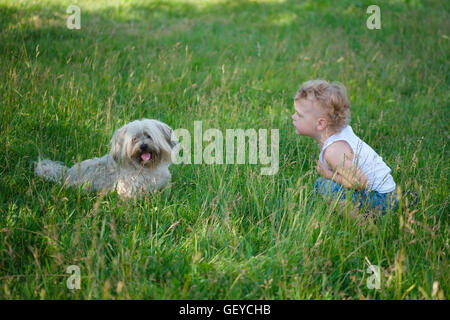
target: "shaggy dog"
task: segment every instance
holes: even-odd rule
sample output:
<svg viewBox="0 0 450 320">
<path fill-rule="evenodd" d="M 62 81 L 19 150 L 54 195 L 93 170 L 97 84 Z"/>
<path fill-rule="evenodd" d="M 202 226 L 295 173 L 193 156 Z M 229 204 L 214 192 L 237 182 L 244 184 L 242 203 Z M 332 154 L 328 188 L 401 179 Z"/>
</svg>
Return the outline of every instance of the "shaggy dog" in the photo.
<svg viewBox="0 0 450 320">
<path fill-rule="evenodd" d="M 53 181 L 61 182 L 67 186 L 82 186 L 84 190 L 112 191 L 116 190 L 121 197 L 129 197 L 138 195 L 163 188 L 170 182 L 171 175 L 168 169 L 171 163 L 171 154 L 172 150 L 178 142 L 172 135 L 172 129 L 166 124 L 154 119 L 144 119 L 131 122 L 117 130 L 112 136 L 110 153 L 100 158 L 95 158 L 83 161 L 69 168 L 58 162 L 39 159 L 35 166 L 35 174 Z"/>
</svg>

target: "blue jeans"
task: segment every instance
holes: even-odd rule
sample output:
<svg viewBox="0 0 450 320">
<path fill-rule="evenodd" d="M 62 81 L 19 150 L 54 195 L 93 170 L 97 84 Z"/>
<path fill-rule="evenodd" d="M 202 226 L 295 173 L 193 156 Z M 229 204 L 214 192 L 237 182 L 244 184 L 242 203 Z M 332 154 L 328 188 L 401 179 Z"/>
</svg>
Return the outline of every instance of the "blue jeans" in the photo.
<svg viewBox="0 0 450 320">
<path fill-rule="evenodd" d="M 314 187 L 315 191 L 330 200 L 336 199 L 343 200 L 350 198 L 353 203 L 358 204 L 358 208 L 361 209 L 364 205 L 372 209 L 376 209 L 381 210 L 382 214 L 386 214 L 387 209 L 391 207 L 394 211 L 398 206 L 398 202 L 395 190 L 389 193 L 385 193 L 383 194 L 376 191 L 360 190 L 350 190 L 344 187 L 332 180 L 326 179 L 320 176 L 316 181 Z"/>
</svg>

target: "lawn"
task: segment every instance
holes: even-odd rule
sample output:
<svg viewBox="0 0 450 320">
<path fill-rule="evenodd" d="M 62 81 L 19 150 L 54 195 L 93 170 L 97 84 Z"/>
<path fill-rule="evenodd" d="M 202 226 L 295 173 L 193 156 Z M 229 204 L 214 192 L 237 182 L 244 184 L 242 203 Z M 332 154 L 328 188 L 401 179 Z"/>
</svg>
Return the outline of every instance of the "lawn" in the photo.
<svg viewBox="0 0 450 320">
<path fill-rule="evenodd" d="M 381 12 L 381 30 L 366 28 L 367 8 L 374 1 L 218 1 L 138 1 L 22 1 L 0 0 L 0 299 L 447 299 L 449 295 L 448 241 L 449 187 L 449 71 L 450 3 L 443 1 L 398 0 L 378 1 Z M 33 167 L 39 153 L 72 166 L 78 161 L 107 154 L 112 133 L 127 122 L 145 117 L 159 119 L 174 128 L 185 128 L 193 133 L 194 121 L 202 121 L 203 129 L 279 129 L 279 171 L 273 175 L 261 175 L 261 164 L 181 164 L 171 166 L 173 187 L 138 199 L 123 200 L 115 193 L 104 195 L 63 187 L 34 176 Z M 368 224 L 341 215 L 313 192 L 319 148 L 312 139 L 296 135 L 292 126 L 293 96 L 303 81 L 317 78 L 343 82 L 349 91 L 354 132 L 375 149 L 390 167 L 399 190 L 416 191 L 420 198 L 415 207 L 407 206 L 404 198 L 400 200 L 400 208 Z M 68 30 L 66 8 L 73 3 L 81 8 L 81 29 Z M 68 289 L 66 268 L 72 265 L 80 267 L 80 289 Z M 369 264 L 380 267 L 380 289 L 368 288 L 372 274 L 367 271 Z"/>
</svg>

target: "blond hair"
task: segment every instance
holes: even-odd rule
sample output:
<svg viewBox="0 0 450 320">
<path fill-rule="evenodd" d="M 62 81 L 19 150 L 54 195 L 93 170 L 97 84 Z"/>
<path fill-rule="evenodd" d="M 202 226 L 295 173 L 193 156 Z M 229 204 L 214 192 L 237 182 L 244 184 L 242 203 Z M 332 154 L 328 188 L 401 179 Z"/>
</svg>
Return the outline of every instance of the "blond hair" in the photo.
<svg viewBox="0 0 450 320">
<path fill-rule="evenodd" d="M 343 84 L 336 82 L 330 83 L 324 80 L 311 80 L 303 83 L 301 87 L 297 92 L 294 98 L 294 102 L 301 99 L 311 99 L 317 101 L 322 108 L 326 113 L 330 121 L 329 124 L 330 129 L 338 131 L 350 123 L 350 103 L 347 94 L 347 90 Z"/>
</svg>

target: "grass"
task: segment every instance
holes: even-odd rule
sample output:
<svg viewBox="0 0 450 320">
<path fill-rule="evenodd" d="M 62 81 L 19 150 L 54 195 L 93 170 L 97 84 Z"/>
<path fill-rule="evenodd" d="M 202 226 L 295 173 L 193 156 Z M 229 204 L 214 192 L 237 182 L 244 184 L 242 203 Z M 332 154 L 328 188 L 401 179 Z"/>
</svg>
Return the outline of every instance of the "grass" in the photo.
<svg viewBox="0 0 450 320">
<path fill-rule="evenodd" d="M 446 299 L 449 295 L 448 253 L 449 149 L 449 4 L 441 1 L 380 1 L 382 30 L 366 29 L 368 1 L 75 1 L 81 8 L 81 30 L 66 29 L 66 9 L 72 1 L 0 1 L 0 150 L 0 299 Z M 259 165 L 172 165 L 173 187 L 137 200 L 120 200 L 117 194 L 100 195 L 62 187 L 33 176 L 33 164 L 39 153 L 72 166 L 78 160 L 105 155 L 112 132 L 122 125 L 140 117 L 161 119 L 172 127 L 192 130 L 194 120 L 203 120 L 203 130 L 210 128 L 278 128 L 280 133 L 280 170 L 276 176 L 261 176 Z M 341 81 L 347 86 L 352 104 L 352 125 L 355 132 L 384 158 L 401 190 L 416 190 L 421 200 L 412 210 L 401 199 L 401 209 L 378 220 L 376 224 L 361 224 L 340 214 L 312 192 L 319 149 L 311 139 L 296 136 L 292 127 L 293 97 L 301 82 L 316 78 Z M 81 272 L 81 290 L 68 290 L 66 285 L 68 265 L 79 265 Z M 381 290 L 369 289 L 366 284 L 371 274 L 366 273 L 368 262 L 381 267 Z"/>
</svg>

